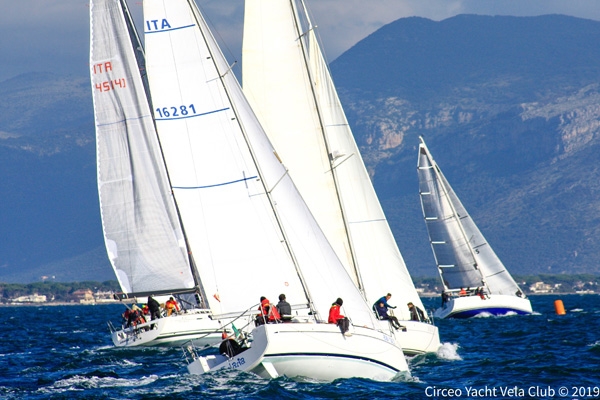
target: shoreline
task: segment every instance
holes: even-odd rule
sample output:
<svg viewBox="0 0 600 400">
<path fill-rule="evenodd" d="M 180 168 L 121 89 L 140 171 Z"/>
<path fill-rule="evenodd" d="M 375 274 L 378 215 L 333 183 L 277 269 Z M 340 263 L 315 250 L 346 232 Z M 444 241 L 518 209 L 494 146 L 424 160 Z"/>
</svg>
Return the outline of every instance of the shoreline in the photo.
<svg viewBox="0 0 600 400">
<path fill-rule="evenodd" d="M 24 307 L 47 306 L 91 306 L 114 305 L 120 305 L 130 304 L 117 300 L 112 301 L 92 302 L 83 303 L 73 302 L 57 302 L 23 303 L 0 303 L 0 307 Z M 600 293 L 587 293 L 565 292 L 561 292 L 559 293 L 536 293 L 526 294 L 528 297 L 533 296 L 550 296 L 573 295 L 600 295 Z M 440 294 L 434 293 L 423 293 L 418 295 L 421 298 L 435 298 L 440 296 Z"/>
</svg>

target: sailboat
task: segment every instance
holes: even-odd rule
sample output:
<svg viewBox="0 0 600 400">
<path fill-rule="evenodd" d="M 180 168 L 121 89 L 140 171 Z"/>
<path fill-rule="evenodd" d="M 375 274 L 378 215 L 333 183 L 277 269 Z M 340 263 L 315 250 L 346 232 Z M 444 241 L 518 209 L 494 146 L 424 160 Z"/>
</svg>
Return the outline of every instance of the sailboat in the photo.
<svg viewBox="0 0 600 400">
<path fill-rule="evenodd" d="M 166 345 L 174 347 L 193 339 L 198 346 L 211 345 L 221 340 L 221 325 L 212 315 L 206 304 L 201 283 L 189 252 L 183 225 L 174 200 L 154 124 L 147 89 L 140 71 L 144 71 L 144 55 L 126 4 L 123 0 L 92 0 L 90 4 L 91 30 L 90 62 L 97 145 L 97 176 L 103 231 L 108 256 L 122 290 L 120 299 L 134 299 L 151 295 L 190 295 L 198 300 L 179 314 L 123 329 L 116 329 L 109 323 L 114 346 L 123 347 Z"/>
<path fill-rule="evenodd" d="M 435 162 L 423 139 L 420 138 L 418 165 L 419 189 L 423 213 L 429 236 L 430 242 L 444 290 L 442 294 L 442 306 L 434 312 L 434 316 L 441 318 L 466 318 L 483 315 L 532 314 L 531 304 L 480 231 Z"/>
<path fill-rule="evenodd" d="M 407 355 L 412 355 L 438 351 L 440 343 L 438 328 L 427 320 L 413 321 L 407 304 L 411 302 L 420 309 L 424 308 L 394 238 L 347 120 L 304 1 L 246 0 L 243 45 L 243 89 L 276 150 L 286 164 L 296 185 L 355 284 L 369 304 L 373 304 L 388 293 L 392 293 L 392 302 L 398 306 L 392 311 L 406 329 L 395 331 L 387 321 L 379 321 L 380 326 L 398 339 Z"/>
<path fill-rule="evenodd" d="M 355 377 L 390 380 L 409 371 L 401 348 L 391 336 L 377 329 L 372 313 L 324 236 L 262 128 L 246 99 L 238 82 L 193 0 L 147 0 L 143 2 L 147 66 L 155 119 L 174 193 L 183 219 L 197 221 L 186 230 L 211 311 L 224 315 L 252 315 L 248 311 L 262 295 L 270 298 L 284 293 L 295 309 L 292 322 L 260 325 L 249 329 L 249 346 L 239 345 L 243 351 L 237 354 L 199 355 L 185 345 L 189 373 L 200 374 L 225 368 L 252 372 L 269 379 L 282 375 L 322 380 Z M 329 306 L 338 297 L 343 298 L 343 311 L 352 321 L 348 337 L 334 324 L 326 324 Z"/>
</svg>

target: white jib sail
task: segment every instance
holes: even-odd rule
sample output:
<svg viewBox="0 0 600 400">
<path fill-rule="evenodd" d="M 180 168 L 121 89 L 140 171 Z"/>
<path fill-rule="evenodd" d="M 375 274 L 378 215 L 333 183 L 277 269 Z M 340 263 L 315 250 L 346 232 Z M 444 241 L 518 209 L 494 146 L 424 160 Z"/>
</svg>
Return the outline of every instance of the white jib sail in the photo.
<svg viewBox="0 0 600 400">
<path fill-rule="evenodd" d="M 98 186 L 104 235 L 108 255 L 122 289 L 125 293 L 188 289 L 195 287 L 183 239 L 160 151 L 135 52 L 142 50 L 130 34 L 123 4 L 120 0 L 94 0 L 90 2 L 91 32 L 90 65 L 96 129 Z"/>
</svg>

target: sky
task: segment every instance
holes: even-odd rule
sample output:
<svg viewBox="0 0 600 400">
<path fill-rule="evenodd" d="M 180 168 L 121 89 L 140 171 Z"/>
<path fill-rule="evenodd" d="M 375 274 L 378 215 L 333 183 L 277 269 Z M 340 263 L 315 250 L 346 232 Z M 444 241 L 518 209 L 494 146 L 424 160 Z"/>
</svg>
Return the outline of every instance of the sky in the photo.
<svg viewBox="0 0 600 400">
<path fill-rule="evenodd" d="M 439 21 L 460 14 L 530 16 L 550 14 L 563 14 L 587 19 L 600 20 L 599 0 L 306 0 L 320 35 L 327 59 L 332 61 L 359 41 L 386 24 L 401 18 L 417 16 Z M 89 0 L 5 0 L 4 9 L 0 16 L 0 82 L 25 72 L 46 71 L 62 75 L 71 74 L 85 77 L 88 73 L 89 31 Z M 241 56 L 243 9 L 244 0 L 196 0 L 206 18 L 214 26 L 214 35 L 222 40 L 223 53 L 231 60 L 239 60 Z M 142 0 L 128 0 L 129 6 L 138 23 L 142 21 Z"/>
</svg>

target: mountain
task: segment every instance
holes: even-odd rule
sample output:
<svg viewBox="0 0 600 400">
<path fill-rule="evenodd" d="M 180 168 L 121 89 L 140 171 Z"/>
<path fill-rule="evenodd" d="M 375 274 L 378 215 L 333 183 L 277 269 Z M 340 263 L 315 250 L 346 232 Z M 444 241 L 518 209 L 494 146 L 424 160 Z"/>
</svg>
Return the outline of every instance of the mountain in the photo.
<svg viewBox="0 0 600 400">
<path fill-rule="evenodd" d="M 89 77 L 62 77 L 48 73 L 30 73 L 0 83 L 0 157 L 0 281 L 25 283 L 40 280 L 42 276 L 53 276 L 59 281 L 107 280 L 115 279 L 105 254 L 99 251 L 103 244 L 96 185 L 94 123 Z"/>
<path fill-rule="evenodd" d="M 557 15 L 534 17 L 500 17 L 461 15 L 439 22 L 418 18 L 405 18 L 387 25 L 358 43 L 332 63 L 331 68 L 351 125 L 373 177 L 374 182 L 410 271 L 417 276 L 436 274 L 419 203 L 416 170 L 418 135 L 423 136 L 444 173 L 492 246 L 511 271 L 518 274 L 537 273 L 600 272 L 599 192 L 600 98 L 600 22 Z"/>
<path fill-rule="evenodd" d="M 600 22 L 557 15 L 534 17 L 498 17 L 462 15 L 438 22 L 420 18 L 402 18 L 377 30 L 331 63 L 331 68 L 355 136 L 409 269 L 414 276 L 435 276 L 436 272 L 420 208 L 416 170 L 418 138 L 422 134 L 442 170 L 492 246 L 513 274 L 566 273 L 600 273 L 600 200 L 600 159 Z M 0 281 L 28 283 L 52 275 L 56 281 L 110 280 L 115 278 L 104 252 L 96 185 L 94 127 L 89 77 L 37 73 L 21 75 L 0 83 L 0 225 Z"/>
</svg>

